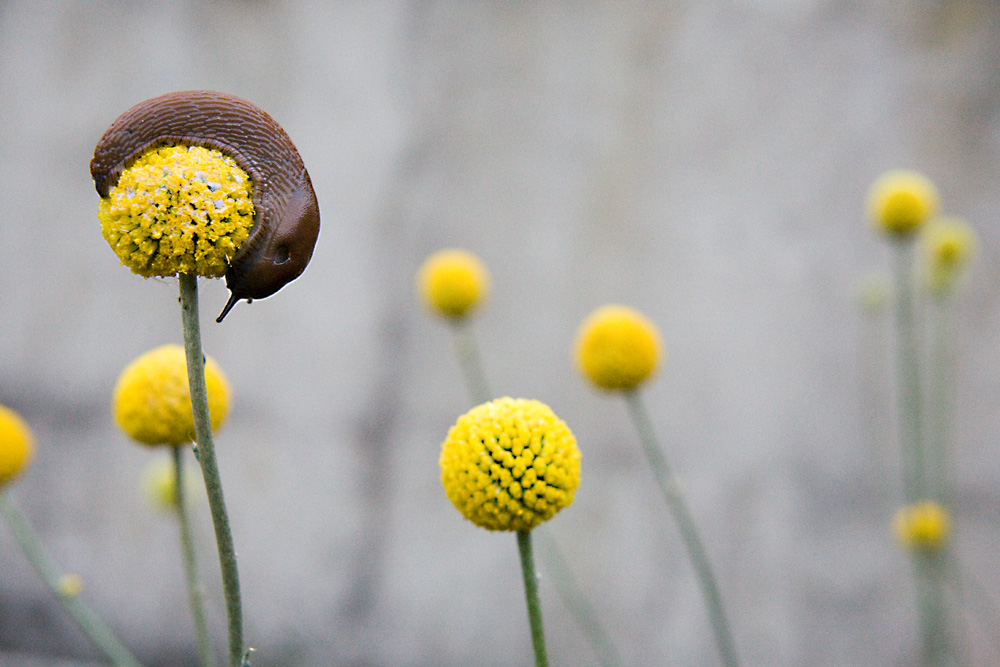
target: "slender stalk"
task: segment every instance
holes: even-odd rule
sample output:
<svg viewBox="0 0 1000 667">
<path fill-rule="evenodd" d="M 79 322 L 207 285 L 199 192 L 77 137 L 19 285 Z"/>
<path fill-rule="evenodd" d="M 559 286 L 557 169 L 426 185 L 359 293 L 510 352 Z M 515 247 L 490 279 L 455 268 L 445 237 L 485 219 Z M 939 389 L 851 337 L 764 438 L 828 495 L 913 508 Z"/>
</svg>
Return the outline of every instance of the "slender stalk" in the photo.
<svg viewBox="0 0 1000 667">
<path fill-rule="evenodd" d="M 197 644 L 203 667 L 215 667 L 215 658 L 204 612 L 203 595 L 197 571 L 197 564 L 190 523 L 186 506 L 184 468 L 182 462 L 182 449 L 179 445 L 172 448 L 174 472 L 176 508 L 179 523 L 182 552 L 188 596 L 197 638 Z"/>
<path fill-rule="evenodd" d="M 918 583 L 918 601 L 920 616 L 923 664 L 929 667 L 948 667 L 954 664 L 951 658 L 951 648 L 950 635 L 945 612 L 945 574 L 943 553 L 925 553 L 919 552 L 914 554 L 915 575 Z"/>
<path fill-rule="evenodd" d="M 543 570 L 551 574 L 557 591 L 564 604 L 570 611 L 594 650 L 600 664 L 605 667 L 622 666 L 623 662 L 613 642 L 601 624 L 597 613 L 579 586 L 572 573 L 569 563 L 563 554 L 556 540 L 542 526 L 532 532 L 542 543 L 541 553 L 546 566 Z"/>
<path fill-rule="evenodd" d="M 455 347 L 460 366 L 464 376 L 468 392 L 475 403 L 480 404 L 494 398 L 491 391 L 469 320 L 465 318 L 453 322 Z"/>
<path fill-rule="evenodd" d="M 68 595 L 62 588 L 63 575 L 54 561 L 43 548 L 27 521 L 13 502 L 0 492 L 0 502 L 6 519 L 15 538 L 26 557 L 44 583 L 59 600 L 78 626 L 98 650 L 116 667 L 141 667 L 141 664 L 107 626 L 78 595 Z"/>
<path fill-rule="evenodd" d="M 955 473 L 951 452 L 951 432 L 955 395 L 955 332 L 952 302 L 947 295 L 938 295 L 933 299 L 930 310 L 931 342 L 927 413 L 927 472 L 930 495 L 950 509 L 954 501 Z"/>
<path fill-rule="evenodd" d="M 542 617 L 541 606 L 538 590 L 537 574 L 535 569 L 530 530 L 517 531 L 517 537 L 525 590 L 536 667 L 547 667 L 548 663 Z"/>
<path fill-rule="evenodd" d="M 597 614 L 569 567 L 554 537 L 546 532 L 546 527 L 539 527 L 547 548 L 540 549 L 544 570 L 551 573 L 557 592 L 594 651 L 603 666 L 612 667 L 623 664 L 608 634 L 601 624 Z M 479 404 L 490 400 L 493 396 L 469 319 L 462 318 L 453 322 L 455 347 L 460 367 L 464 376 L 468 393 L 474 403 Z"/>
<path fill-rule="evenodd" d="M 914 245 L 912 240 L 906 239 L 897 242 L 894 248 L 896 293 L 897 361 L 900 432 L 904 496 L 907 503 L 911 504 L 925 497 L 926 481 L 923 426 L 921 408 L 922 404 L 916 324 L 914 291 L 912 277 Z"/>
<path fill-rule="evenodd" d="M 648 414 L 636 391 L 628 391 L 624 395 L 647 459 L 653 470 L 669 509 L 677 524 L 692 563 L 696 571 L 701 588 L 707 604 L 711 623 L 723 662 L 728 667 L 739 665 L 734 643 L 724 610 L 722 601 L 710 562 L 691 515 L 685 503 L 680 485 L 672 473 L 665 456 L 659 446 Z"/>
<path fill-rule="evenodd" d="M 221 479 L 216 459 L 208 407 L 198 307 L 197 276 L 181 274 L 179 278 L 183 329 L 190 390 L 192 402 L 198 458 L 202 471 L 215 532 L 228 619 L 229 667 L 241 667 L 244 659 L 242 606 L 235 548 L 223 494 Z"/>
</svg>

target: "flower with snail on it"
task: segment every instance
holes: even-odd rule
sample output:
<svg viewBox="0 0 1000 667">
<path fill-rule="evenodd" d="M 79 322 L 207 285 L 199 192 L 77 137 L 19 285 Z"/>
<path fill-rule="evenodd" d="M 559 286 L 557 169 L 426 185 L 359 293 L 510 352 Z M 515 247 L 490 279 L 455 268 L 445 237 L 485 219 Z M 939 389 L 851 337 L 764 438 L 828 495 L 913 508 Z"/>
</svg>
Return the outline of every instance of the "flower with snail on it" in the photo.
<svg viewBox="0 0 1000 667">
<path fill-rule="evenodd" d="M 6 407 L 0 405 L 0 489 L 23 472 L 30 463 L 33 456 L 34 448 L 33 436 L 29 427 L 17 413 Z"/>
<path fill-rule="evenodd" d="M 870 188 L 868 196 L 868 213 L 873 223 L 880 231 L 894 237 L 907 238 L 937 213 L 939 202 L 939 195 L 933 182 L 921 173 L 912 170 L 898 169 L 885 172 L 878 177 Z"/>
<path fill-rule="evenodd" d="M 940 503 L 930 500 L 923 500 L 916 503 L 902 507 L 897 513 L 894 520 L 894 531 L 898 540 L 904 548 L 915 551 L 930 552 L 936 552 L 946 545 L 950 533 L 951 523 L 948 512 Z"/>
<path fill-rule="evenodd" d="M 130 437 L 140 443 L 148 445 L 169 445 L 178 446 L 194 440 L 194 426 L 185 352 L 181 346 L 169 344 L 152 350 L 138 357 L 123 370 L 114 389 L 113 411 L 117 425 Z M 220 428 L 228 414 L 230 392 L 227 379 L 213 359 L 205 357 L 205 374 L 209 412 L 213 431 Z"/>
<path fill-rule="evenodd" d="M 116 185 L 100 202 L 98 213 L 103 236 L 123 264 L 133 272 L 144 277 L 169 277 L 184 273 L 208 277 L 219 277 L 225 274 L 238 249 L 248 237 L 254 223 L 254 208 L 251 198 L 251 180 L 232 158 L 219 151 L 196 146 L 176 145 L 149 150 L 122 172 Z"/>
<path fill-rule="evenodd" d="M 471 522 L 489 530 L 518 531 L 529 530 L 546 521 L 571 503 L 579 483 L 580 469 L 580 453 L 574 436 L 566 424 L 556 416 L 548 406 L 538 401 L 505 397 L 479 405 L 460 417 L 450 430 L 442 446 L 440 461 L 442 483 L 450 501 Z"/>
<path fill-rule="evenodd" d="M 426 305 L 433 311 L 445 317 L 457 320 L 466 317 L 487 298 L 490 287 L 489 274 L 483 262 L 473 253 L 459 249 L 444 249 L 436 252 L 426 259 L 419 270 L 417 278 L 417 289 Z"/>
<path fill-rule="evenodd" d="M 662 345 L 659 333 L 655 325 L 639 311 L 622 305 L 606 305 L 591 313 L 580 326 L 576 341 L 576 360 L 579 370 L 599 388 L 607 390 L 632 390 L 652 376 L 658 367 L 662 356 Z"/>
</svg>

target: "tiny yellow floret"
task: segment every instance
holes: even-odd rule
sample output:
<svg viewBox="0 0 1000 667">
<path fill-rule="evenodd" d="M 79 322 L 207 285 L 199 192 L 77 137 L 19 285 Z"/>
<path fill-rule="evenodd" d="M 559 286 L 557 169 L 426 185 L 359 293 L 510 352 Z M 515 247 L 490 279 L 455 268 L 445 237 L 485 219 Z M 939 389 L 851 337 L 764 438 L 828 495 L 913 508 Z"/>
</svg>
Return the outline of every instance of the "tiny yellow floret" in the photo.
<svg viewBox="0 0 1000 667">
<path fill-rule="evenodd" d="M 976 254 L 978 245 L 976 231 L 963 220 L 956 218 L 937 218 L 927 225 L 921 234 L 920 240 L 925 278 L 929 289 L 940 296 L 950 293 L 962 277 L 965 269 Z"/>
<path fill-rule="evenodd" d="M 173 461 L 169 459 L 157 459 L 147 466 L 143 478 L 143 485 L 146 497 L 155 509 L 171 512 L 178 510 L 178 501 L 175 469 Z M 198 481 L 197 472 L 186 467 L 183 470 L 183 485 L 185 505 L 189 505 L 193 499 L 199 497 L 199 490 L 204 488 Z"/>
<path fill-rule="evenodd" d="M 0 405 L 0 490 L 6 484 L 18 476 L 30 463 L 33 456 L 34 448 L 33 436 L 31 430 L 21 417 L 11 409 Z"/>
<path fill-rule="evenodd" d="M 654 324 L 637 310 L 622 305 L 606 305 L 591 313 L 580 326 L 576 340 L 576 360 L 579 370 L 599 388 L 607 390 L 632 390 L 653 375 L 660 363 L 662 346 L 658 330 Z"/>
<path fill-rule="evenodd" d="M 148 445 L 181 445 L 194 440 L 194 425 L 184 349 L 177 345 L 164 345 L 140 356 L 123 370 L 115 387 L 112 407 L 116 422 L 125 433 L 137 442 Z M 227 379 L 213 359 L 208 357 L 205 362 L 205 376 L 210 417 L 213 431 L 219 429 L 226 419 L 229 405 L 229 387 Z"/>
<path fill-rule="evenodd" d="M 71 599 L 80 595 L 84 587 L 84 582 L 81 576 L 73 573 L 62 574 L 57 583 L 58 594 L 65 599 Z"/>
<path fill-rule="evenodd" d="M 123 264 L 133 272 L 144 277 L 167 277 L 186 274 L 218 278 L 225 274 L 232 259 L 251 231 L 254 220 L 250 178 L 232 158 L 219 151 L 195 146 L 168 146 L 147 151 L 122 173 L 117 184 L 99 204 L 98 214 L 103 236 Z"/>
<path fill-rule="evenodd" d="M 873 223 L 880 231 L 895 237 L 906 237 L 916 231 L 937 213 L 939 202 L 939 195 L 933 182 L 921 173 L 910 170 L 897 169 L 888 171 L 879 176 L 871 186 L 868 196 L 868 212 Z"/>
<path fill-rule="evenodd" d="M 459 249 L 443 249 L 428 257 L 420 268 L 417 278 L 417 289 L 426 305 L 433 311 L 445 317 L 456 319 L 460 319 L 468 315 L 487 298 L 490 287 L 489 273 L 480 258 L 470 252 Z"/>
<path fill-rule="evenodd" d="M 580 474 L 580 453 L 573 435 L 565 423 L 556 416 L 548 406 L 538 401 L 505 397 L 477 406 L 458 419 L 443 444 L 440 460 L 443 487 L 450 501 L 471 522 L 489 530 L 518 531 L 529 530 L 549 519 L 572 502 Z"/>
<path fill-rule="evenodd" d="M 894 520 L 894 530 L 897 538 L 902 546 L 907 549 L 929 552 L 938 551 L 946 544 L 950 533 L 951 522 L 946 509 L 940 504 L 931 500 L 923 500 L 911 505 L 905 506 L 898 511 Z"/>
</svg>

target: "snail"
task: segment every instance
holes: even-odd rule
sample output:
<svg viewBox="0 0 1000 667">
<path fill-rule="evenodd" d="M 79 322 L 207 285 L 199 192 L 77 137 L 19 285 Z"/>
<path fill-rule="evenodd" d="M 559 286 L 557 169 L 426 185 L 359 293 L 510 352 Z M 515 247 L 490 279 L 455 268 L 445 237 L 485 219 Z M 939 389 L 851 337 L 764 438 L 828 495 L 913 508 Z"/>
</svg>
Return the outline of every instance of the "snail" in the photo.
<svg viewBox="0 0 1000 667">
<path fill-rule="evenodd" d="M 98 195 L 106 198 L 123 171 L 148 150 L 170 144 L 194 145 L 218 150 L 231 157 L 250 176 L 255 214 L 251 232 L 234 256 L 226 273 L 226 285 L 232 294 L 216 321 L 220 323 L 238 301 L 266 298 L 299 276 L 310 261 L 320 228 L 319 206 L 309 175 L 297 150 L 285 131 L 265 112 L 251 103 L 238 97 L 213 91 L 179 91 L 153 98 L 135 105 L 116 119 L 98 142 L 90 168 Z"/>
</svg>

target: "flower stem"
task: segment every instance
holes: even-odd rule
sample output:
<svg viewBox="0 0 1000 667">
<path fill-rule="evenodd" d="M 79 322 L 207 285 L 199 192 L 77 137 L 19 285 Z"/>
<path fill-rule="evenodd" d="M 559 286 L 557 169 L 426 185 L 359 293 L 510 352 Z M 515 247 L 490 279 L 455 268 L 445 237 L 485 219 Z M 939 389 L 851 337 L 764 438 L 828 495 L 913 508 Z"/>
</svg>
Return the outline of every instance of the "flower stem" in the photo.
<svg viewBox="0 0 1000 667">
<path fill-rule="evenodd" d="M 927 470 L 930 495 L 950 509 L 954 500 L 954 465 L 951 455 L 951 419 L 954 409 L 955 383 L 955 337 L 953 301 L 946 295 L 940 295 L 933 300 L 930 313 L 932 317 L 931 326 L 932 345 L 930 360 L 927 412 Z"/>
<path fill-rule="evenodd" d="M 555 589 L 594 651 L 602 665 L 610 667 L 622 664 L 616 649 L 579 583 L 574 576 L 554 537 L 541 528 L 542 537 L 545 541 L 545 547 L 540 550 L 544 570 L 552 573 Z M 493 396 L 469 319 L 460 319 L 453 323 L 456 352 L 470 398 L 476 405 L 491 400 Z"/>
<path fill-rule="evenodd" d="M 705 549 L 696 529 L 693 519 L 685 503 L 680 485 L 672 473 L 665 456 L 659 446 L 648 414 L 636 390 L 624 393 L 627 404 L 647 458 L 654 472 L 669 509 L 677 524 L 700 583 L 708 607 L 711 623 L 723 662 L 728 667 L 735 667 L 738 663 L 734 642 L 728 624 L 712 568 Z"/>
<path fill-rule="evenodd" d="M 180 530 L 181 546 L 190 606 L 195 627 L 198 647 L 203 667 L 215 667 L 215 658 L 204 612 L 203 595 L 197 572 L 197 567 L 192 535 L 186 504 L 184 470 L 182 462 L 182 449 L 179 445 L 172 448 L 174 472 L 176 508 Z"/>
<path fill-rule="evenodd" d="M 27 521 L 13 502 L 0 492 L 0 502 L 6 519 L 15 538 L 29 562 L 46 585 L 58 599 L 80 628 L 97 649 L 116 667 L 141 667 L 141 664 L 105 624 L 78 595 L 66 593 L 62 587 L 63 575 L 53 560 L 44 549 L 31 529 Z"/>
<path fill-rule="evenodd" d="M 923 664 L 927 667 L 946 667 L 952 664 L 949 656 L 951 649 L 950 634 L 946 618 L 944 593 L 945 583 L 944 553 L 914 553 L 915 577 L 916 575 L 922 642 Z"/>
<path fill-rule="evenodd" d="M 538 584 L 532 549 L 531 532 L 527 530 L 517 531 L 517 537 L 521 564 L 524 582 L 536 667 L 547 667 L 548 663 L 546 651 L 540 599 L 538 592 Z"/>
<path fill-rule="evenodd" d="M 919 355 L 917 341 L 914 292 L 912 277 L 913 254 L 914 250 L 912 240 L 900 240 L 895 247 L 895 277 L 897 298 L 896 305 L 898 391 L 902 465 L 904 496 L 908 505 L 925 497 L 925 480 L 924 439 L 921 409 L 922 402 L 919 371 Z"/>
<path fill-rule="evenodd" d="M 243 660 L 243 629 L 242 606 L 235 548 L 223 494 L 221 479 L 216 459 L 208 406 L 198 308 L 197 275 L 179 274 L 180 298 L 187 365 L 194 420 L 197 455 L 202 471 L 215 532 L 228 619 L 229 667 L 241 667 Z"/>
</svg>

